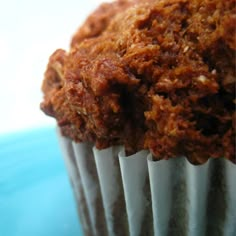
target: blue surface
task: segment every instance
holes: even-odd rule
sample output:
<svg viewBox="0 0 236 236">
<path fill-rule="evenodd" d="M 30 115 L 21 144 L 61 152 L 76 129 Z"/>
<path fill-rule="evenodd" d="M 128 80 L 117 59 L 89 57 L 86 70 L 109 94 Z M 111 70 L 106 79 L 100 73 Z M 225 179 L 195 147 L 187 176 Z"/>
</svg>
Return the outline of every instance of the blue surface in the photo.
<svg viewBox="0 0 236 236">
<path fill-rule="evenodd" d="M 54 128 L 45 128 L 25 132 L 5 135 L 0 135 L 0 236 L 78 236 L 82 235 L 80 226 L 78 220 L 74 198 L 61 154 L 59 150 Z"/>
</svg>

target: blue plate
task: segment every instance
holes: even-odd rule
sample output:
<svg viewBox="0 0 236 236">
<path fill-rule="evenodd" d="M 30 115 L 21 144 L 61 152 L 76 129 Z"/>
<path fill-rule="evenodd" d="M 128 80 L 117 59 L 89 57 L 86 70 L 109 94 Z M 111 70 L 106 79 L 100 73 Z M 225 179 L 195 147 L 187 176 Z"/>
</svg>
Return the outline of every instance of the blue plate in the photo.
<svg viewBox="0 0 236 236">
<path fill-rule="evenodd" d="M 61 154 L 59 150 L 54 128 L 42 128 L 44 129 L 31 130 L 26 132 L 4 135 L 0 135 L 0 236 L 78 236 L 82 234 L 77 215 L 76 208 L 72 191 Z"/>
</svg>

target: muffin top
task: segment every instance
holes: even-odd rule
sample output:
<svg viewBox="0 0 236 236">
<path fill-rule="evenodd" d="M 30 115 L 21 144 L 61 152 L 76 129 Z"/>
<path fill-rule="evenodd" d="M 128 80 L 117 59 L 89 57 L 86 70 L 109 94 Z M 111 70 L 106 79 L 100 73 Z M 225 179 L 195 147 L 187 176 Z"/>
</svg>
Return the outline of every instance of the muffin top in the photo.
<svg viewBox="0 0 236 236">
<path fill-rule="evenodd" d="M 70 50 L 67 52 L 61 49 L 56 50 L 50 58 L 45 74 L 42 87 L 44 98 L 40 108 L 48 115 L 55 117 L 63 135 L 67 136 L 77 142 L 92 142 L 100 149 L 115 145 L 124 145 L 128 154 L 144 149 L 149 149 L 153 154 L 155 160 L 171 158 L 184 155 L 193 163 L 203 163 L 210 157 L 216 158 L 225 157 L 236 163 L 235 152 L 235 126 L 236 122 L 235 103 L 236 59 L 236 0 L 141 0 L 125 1 L 121 0 L 103 4 L 93 13 L 88 18 L 72 38 Z"/>
</svg>

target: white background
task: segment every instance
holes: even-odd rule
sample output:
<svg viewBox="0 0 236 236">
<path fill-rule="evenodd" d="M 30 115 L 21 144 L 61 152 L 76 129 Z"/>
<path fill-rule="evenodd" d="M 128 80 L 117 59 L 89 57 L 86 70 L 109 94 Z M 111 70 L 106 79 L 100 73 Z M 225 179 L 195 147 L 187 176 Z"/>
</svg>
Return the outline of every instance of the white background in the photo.
<svg viewBox="0 0 236 236">
<path fill-rule="evenodd" d="M 82 23 L 90 12 L 95 9 L 102 0 L 88 0 L 84 1 L 78 0 L 37 0 L 0 0 L 0 134 L 10 132 L 44 126 L 53 125 L 55 121 L 51 118 L 47 117 L 40 111 L 39 106 L 42 96 L 41 90 L 40 90 L 44 72 L 50 55 L 58 48 L 68 49 L 71 37 Z"/>
</svg>

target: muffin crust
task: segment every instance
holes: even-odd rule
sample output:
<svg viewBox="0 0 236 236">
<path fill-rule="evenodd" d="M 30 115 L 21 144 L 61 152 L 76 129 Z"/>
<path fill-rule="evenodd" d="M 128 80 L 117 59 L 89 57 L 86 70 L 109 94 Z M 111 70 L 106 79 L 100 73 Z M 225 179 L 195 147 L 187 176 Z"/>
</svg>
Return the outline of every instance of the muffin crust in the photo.
<svg viewBox="0 0 236 236">
<path fill-rule="evenodd" d="M 44 94 L 44 100 L 41 104 L 41 109 L 47 114 L 56 118 L 63 134 L 78 142 L 92 142 L 100 149 L 119 144 L 125 145 L 127 153 L 133 153 L 142 149 L 149 149 L 153 154 L 155 159 L 167 159 L 183 155 L 188 157 L 192 163 L 203 163 L 210 157 L 216 158 L 225 157 L 236 163 L 235 152 L 235 98 L 236 62 L 235 58 L 236 42 L 236 0 L 225 1 L 219 0 L 183 0 L 139 1 L 118 1 L 103 5 L 90 16 L 85 23 L 76 33 L 72 39 L 71 48 L 69 52 L 59 49 L 50 57 L 42 87 Z"/>
</svg>

